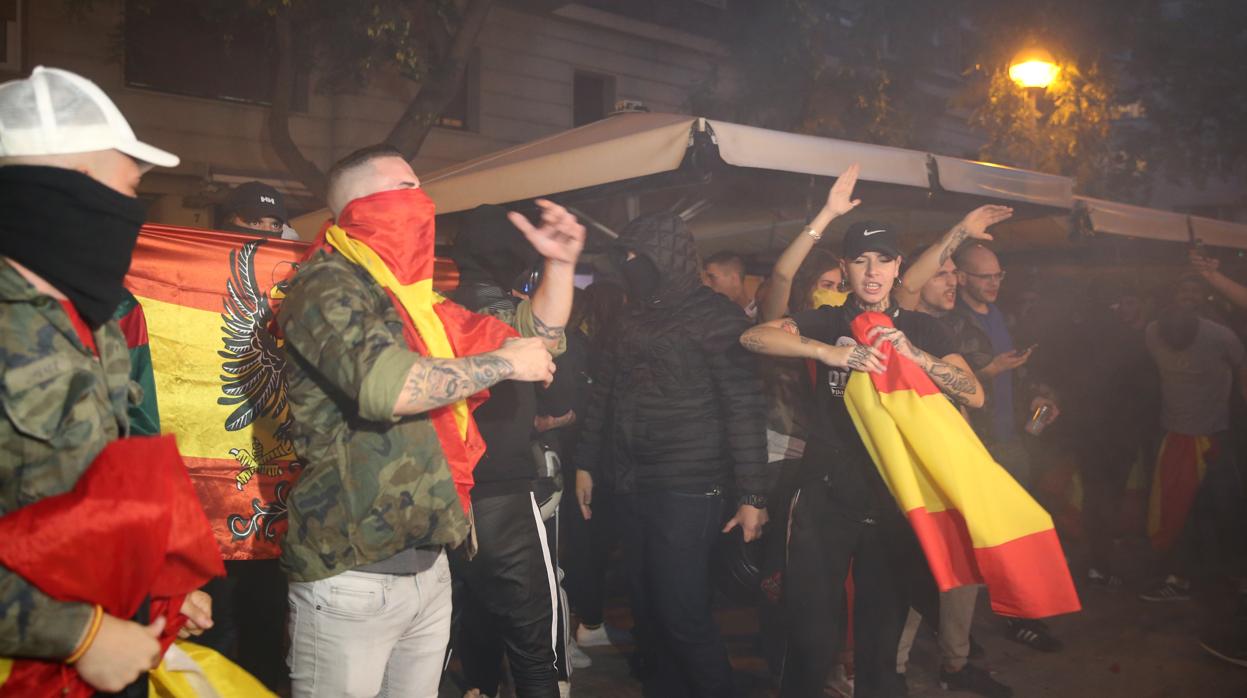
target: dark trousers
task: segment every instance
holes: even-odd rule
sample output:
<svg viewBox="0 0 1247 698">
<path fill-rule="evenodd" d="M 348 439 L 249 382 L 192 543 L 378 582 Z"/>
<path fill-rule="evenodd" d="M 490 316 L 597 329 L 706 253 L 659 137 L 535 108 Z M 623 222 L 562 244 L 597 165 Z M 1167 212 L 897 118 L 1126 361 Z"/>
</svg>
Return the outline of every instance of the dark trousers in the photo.
<svg viewBox="0 0 1247 698">
<path fill-rule="evenodd" d="M 290 682 L 285 652 L 288 599 L 287 581 L 277 559 L 258 560 L 226 560 L 227 577 L 211 580 L 203 589 L 212 597 L 214 626 L 194 641 L 213 649 L 235 662 L 275 692 Z"/>
<path fill-rule="evenodd" d="M 687 494 L 671 492 L 640 493 L 615 496 L 621 546 L 629 581 L 635 625 L 634 631 L 643 668 L 646 696 L 721 697 L 733 695 L 731 668 L 722 638 L 711 614 L 710 560 L 722 522 L 723 498 L 720 494 Z"/>
<path fill-rule="evenodd" d="M 1206 459 L 1206 471 L 1181 535 L 1172 549 L 1161 555 L 1161 574 L 1173 573 L 1186 578 L 1230 573 L 1241 574 L 1244 569 L 1244 546 L 1243 542 L 1245 490 L 1241 474 L 1237 467 L 1232 438 L 1228 432 L 1220 432 L 1211 436 L 1213 446 Z"/>
<path fill-rule="evenodd" d="M 605 579 L 610 553 L 615 541 L 613 497 L 608 489 L 598 487 L 593 491 L 592 518 L 584 520 L 572 487 L 565 491 L 562 499 L 560 515 L 563 520 L 566 534 L 565 558 L 563 564 L 566 574 L 565 584 L 571 607 L 584 625 L 595 626 L 602 624 L 605 601 Z M 564 482 L 574 482 L 574 477 Z"/>
<path fill-rule="evenodd" d="M 796 698 L 821 695 L 833 660 L 842 644 L 845 631 L 844 583 L 851 567 L 855 589 L 853 631 L 854 635 L 855 695 L 859 698 L 887 698 L 906 695 L 895 670 L 898 646 L 908 610 L 908 578 L 912 568 L 907 525 L 898 513 L 864 522 L 847 517 L 830 501 L 827 487 L 820 484 L 800 489 L 794 504 L 784 595 L 788 644 L 779 695 Z"/>
<path fill-rule="evenodd" d="M 545 529 L 531 492 L 495 496 L 472 501 L 479 547 L 476 556 L 468 561 L 461 548 L 451 555 L 451 569 L 461 593 L 456 603 L 462 603 L 464 609 L 460 635 L 456 641 L 469 687 L 480 688 L 484 694 L 496 695 L 499 680 L 497 652 L 490 647 L 500 637 L 514 680 L 517 698 L 558 698 L 555 643 L 557 632 L 555 602 L 557 584 L 548 550 L 543 540 Z"/>
</svg>

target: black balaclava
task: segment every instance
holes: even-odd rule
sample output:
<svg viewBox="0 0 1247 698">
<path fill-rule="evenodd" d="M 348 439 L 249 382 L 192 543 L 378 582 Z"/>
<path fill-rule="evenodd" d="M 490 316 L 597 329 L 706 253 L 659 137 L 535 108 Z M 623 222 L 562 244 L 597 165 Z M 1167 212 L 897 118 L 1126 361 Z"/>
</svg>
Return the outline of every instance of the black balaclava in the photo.
<svg viewBox="0 0 1247 698">
<path fill-rule="evenodd" d="M 78 171 L 54 167 L 14 165 L 0 167 L 0 254 L 14 260 L 42 278 L 65 295 L 93 330 L 108 321 L 127 294 L 122 282 L 128 271 L 139 231 L 146 218 L 146 206 L 143 201 L 123 194 Z"/>
<path fill-rule="evenodd" d="M 660 276 L 658 268 L 649 258 L 641 255 L 637 255 L 631 259 L 624 261 L 620 266 L 622 275 L 628 290 L 629 298 L 636 302 L 644 302 L 653 296 L 657 290 L 660 282 Z"/>
</svg>

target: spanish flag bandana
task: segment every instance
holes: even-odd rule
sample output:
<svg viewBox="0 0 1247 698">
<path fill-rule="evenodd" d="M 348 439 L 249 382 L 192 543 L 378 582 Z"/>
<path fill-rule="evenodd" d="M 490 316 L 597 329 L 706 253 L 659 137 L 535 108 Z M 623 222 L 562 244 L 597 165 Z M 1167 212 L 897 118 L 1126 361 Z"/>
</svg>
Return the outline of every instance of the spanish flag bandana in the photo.
<svg viewBox="0 0 1247 698">
<path fill-rule="evenodd" d="M 507 338 L 518 336 L 513 328 L 493 318 L 470 312 L 433 292 L 435 226 L 435 207 L 431 199 L 420 189 L 403 189 L 378 193 L 352 201 L 322 233 L 313 250 L 328 247 L 365 270 L 387 292 L 404 323 L 404 336 L 410 348 L 425 357 L 454 358 L 489 352 L 499 348 Z M 488 398 L 488 390 L 429 412 L 465 512 L 469 509 L 474 467 L 485 452 L 485 444 L 472 417 L 473 410 Z"/>
<path fill-rule="evenodd" d="M 920 368 L 886 344 L 882 348 L 888 364 L 884 373 L 853 372 L 846 388 L 846 404 L 858 432 L 884 480 L 915 531 L 940 591 L 968 584 L 987 584 L 994 610 L 1004 616 L 1038 618 L 1078 611 L 1081 607 L 1051 517 L 989 454 L 962 416 Z M 862 344 L 874 326 L 893 327 L 890 317 L 869 311 L 852 320 L 854 338 Z"/>
</svg>

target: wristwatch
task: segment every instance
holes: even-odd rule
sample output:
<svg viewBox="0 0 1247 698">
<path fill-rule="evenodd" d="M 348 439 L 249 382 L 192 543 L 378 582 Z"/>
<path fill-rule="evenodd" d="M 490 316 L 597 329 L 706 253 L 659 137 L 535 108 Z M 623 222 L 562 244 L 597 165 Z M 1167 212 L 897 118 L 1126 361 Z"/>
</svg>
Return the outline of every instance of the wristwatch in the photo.
<svg viewBox="0 0 1247 698">
<path fill-rule="evenodd" d="M 763 509 L 767 508 L 767 496 L 754 494 L 752 495 L 743 495 L 738 498 L 738 506 L 743 505 L 748 505 L 756 508 Z"/>
</svg>

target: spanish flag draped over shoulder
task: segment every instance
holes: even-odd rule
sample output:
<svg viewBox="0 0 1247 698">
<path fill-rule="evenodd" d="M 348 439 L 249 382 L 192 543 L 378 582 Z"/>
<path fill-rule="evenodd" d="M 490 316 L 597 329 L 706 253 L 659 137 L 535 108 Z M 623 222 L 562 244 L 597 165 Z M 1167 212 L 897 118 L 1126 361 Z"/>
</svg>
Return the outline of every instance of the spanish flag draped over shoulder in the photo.
<svg viewBox="0 0 1247 698">
<path fill-rule="evenodd" d="M 968 584 L 987 584 L 994 612 L 1010 617 L 1039 618 L 1078 611 L 1081 607 L 1051 518 L 990 455 L 961 415 L 920 368 L 885 343 L 886 371 L 880 374 L 853 372 L 846 388 L 846 404 L 861 438 L 897 503 L 912 525 L 940 591 Z M 852 320 L 852 331 L 858 342 L 865 344 L 868 332 L 875 326 L 893 327 L 891 320 L 882 313 L 867 312 Z"/>
<path fill-rule="evenodd" d="M 388 293 L 404 324 L 404 337 L 412 350 L 426 357 L 455 358 L 492 351 L 517 334 L 513 328 L 494 318 L 470 312 L 434 293 L 434 202 L 418 188 L 382 192 L 351 201 L 338 216 L 337 223 L 326 226 L 312 250 L 329 248 L 365 270 Z M 485 390 L 464 400 L 432 410 L 429 415 L 450 468 L 463 509 L 469 509 L 474 467 L 485 452 L 485 444 L 471 413 L 489 397 Z"/>
</svg>

